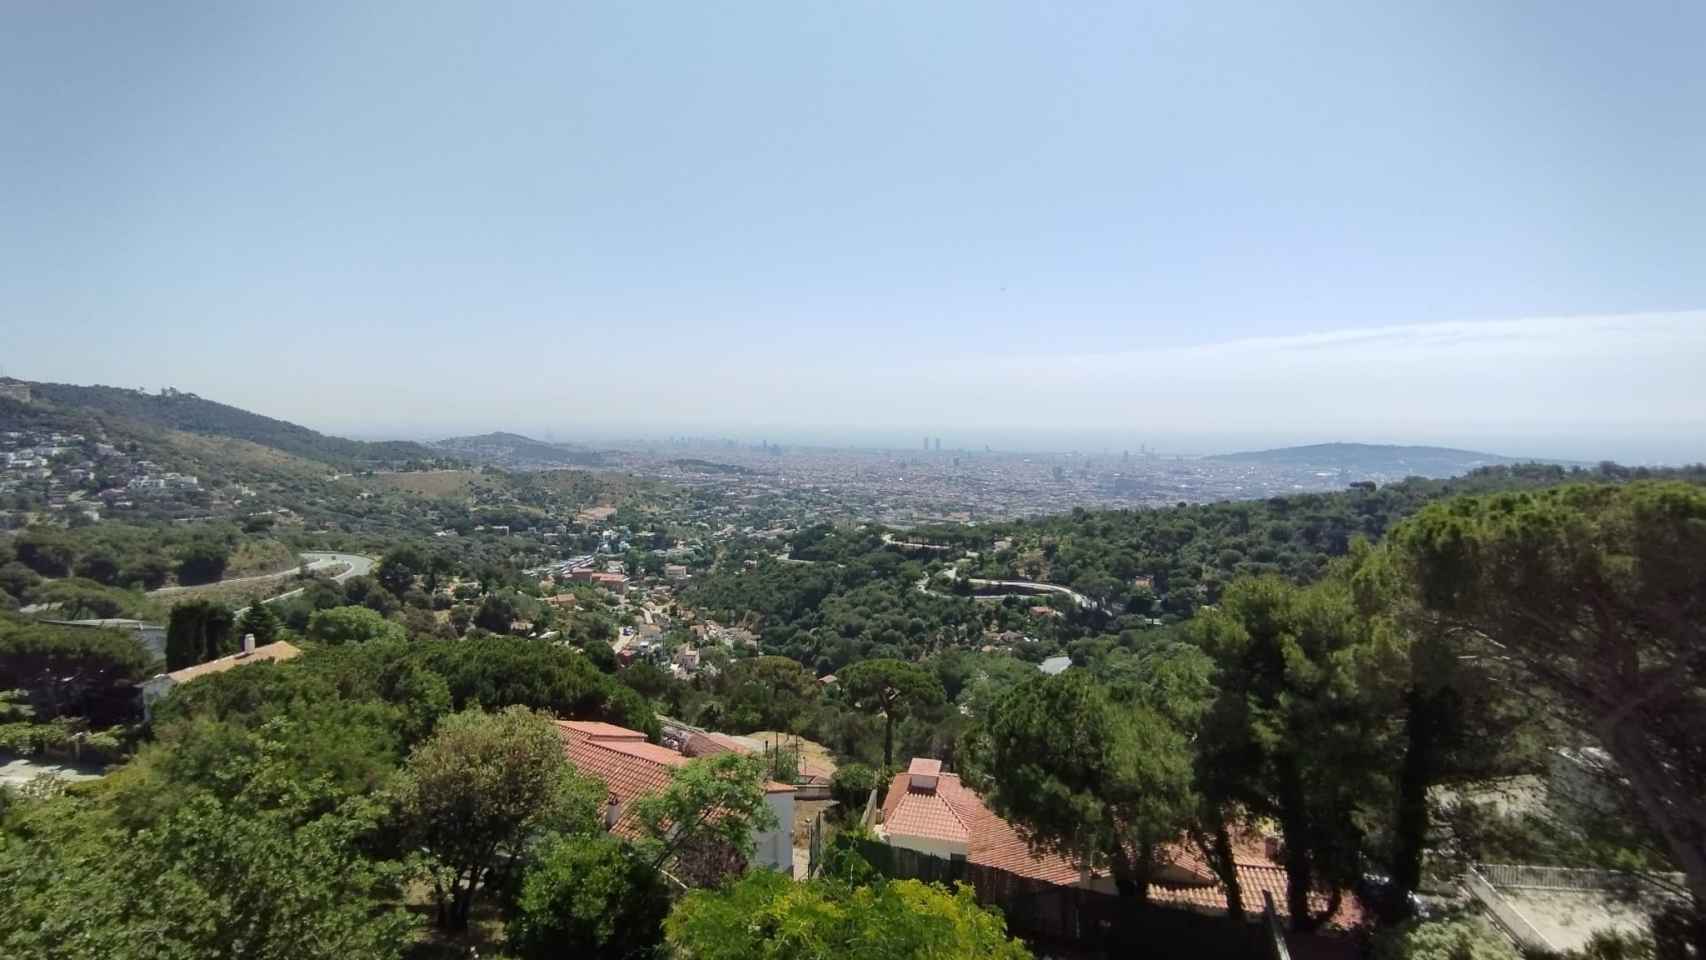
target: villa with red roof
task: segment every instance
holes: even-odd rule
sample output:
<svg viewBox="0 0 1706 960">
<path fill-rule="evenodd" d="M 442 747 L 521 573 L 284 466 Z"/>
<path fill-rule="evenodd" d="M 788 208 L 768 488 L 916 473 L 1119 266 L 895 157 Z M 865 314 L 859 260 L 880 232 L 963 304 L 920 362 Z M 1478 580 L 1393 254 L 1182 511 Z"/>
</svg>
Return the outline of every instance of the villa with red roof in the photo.
<svg viewBox="0 0 1706 960">
<path fill-rule="evenodd" d="M 1023 886 L 1074 886 L 1106 893 L 1115 893 L 1112 877 L 1105 871 L 1087 871 L 1063 855 L 1035 851 L 1013 825 L 990 810 L 977 793 L 963 784 L 957 774 L 943 772 L 940 760 L 914 758 L 906 771 L 896 775 L 889 786 L 875 832 L 889 844 L 946 859 L 963 859 L 972 865 L 1003 871 Z M 1227 891 L 1204 861 L 1185 845 L 1175 847 L 1173 860 L 1151 884 L 1151 902 L 1214 914 L 1227 911 Z M 1268 856 L 1261 843 L 1247 840 L 1236 845 L 1235 855 L 1245 916 L 1261 916 L 1266 891 L 1284 914 L 1286 882 L 1284 868 Z M 1361 916 L 1355 897 L 1347 892 L 1330 923 L 1343 927 L 1353 926 Z M 1314 909 L 1325 909 L 1328 897 L 1316 894 Z"/>
<path fill-rule="evenodd" d="M 668 785 L 673 770 L 690 762 L 691 758 L 667 747 L 649 743 L 644 733 L 606 723 L 585 721 L 557 721 L 557 728 L 567 756 L 578 772 L 601 780 L 608 790 L 606 825 L 611 832 L 631 838 L 640 833 L 629 806 L 633 799 L 662 791 Z M 766 785 L 766 802 L 778 820 L 778 828 L 757 834 L 751 863 L 793 875 L 793 850 L 794 786 L 772 782 Z"/>
</svg>

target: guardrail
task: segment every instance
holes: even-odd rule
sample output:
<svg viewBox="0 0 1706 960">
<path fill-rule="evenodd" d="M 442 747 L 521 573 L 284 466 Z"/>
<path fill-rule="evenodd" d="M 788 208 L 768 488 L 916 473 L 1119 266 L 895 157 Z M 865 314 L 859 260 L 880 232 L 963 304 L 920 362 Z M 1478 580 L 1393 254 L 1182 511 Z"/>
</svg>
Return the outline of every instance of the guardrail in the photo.
<svg viewBox="0 0 1706 960">
<path fill-rule="evenodd" d="M 1473 867 L 1483 878 L 1496 887 L 1566 891 L 1607 891 L 1630 890 L 1638 886 L 1650 886 L 1665 893 L 1681 893 L 1687 890 L 1685 875 L 1678 873 L 1642 873 L 1597 869 L 1515 864 L 1496 864 L 1478 863 Z"/>
<path fill-rule="evenodd" d="M 1495 922 L 1524 949 L 1553 953 L 1559 952 L 1488 880 L 1473 864 L 1464 868 L 1464 886 L 1470 895 L 1487 907 Z"/>
</svg>

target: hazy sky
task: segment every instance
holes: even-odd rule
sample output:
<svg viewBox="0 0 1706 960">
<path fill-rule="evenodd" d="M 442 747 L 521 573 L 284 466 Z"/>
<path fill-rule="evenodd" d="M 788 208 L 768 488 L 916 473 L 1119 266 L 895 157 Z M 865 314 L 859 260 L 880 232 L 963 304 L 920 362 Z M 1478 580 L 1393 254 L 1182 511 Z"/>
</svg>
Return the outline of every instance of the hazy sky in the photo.
<svg viewBox="0 0 1706 960">
<path fill-rule="evenodd" d="M 17 3 L 6 6 L 0 54 L 0 370 L 30 379 L 178 387 L 336 432 L 423 435 L 503 428 L 574 438 L 637 429 L 914 444 L 926 432 L 954 442 L 1195 449 L 1318 440 L 1421 441 L 1582 458 L 1706 459 L 1706 11 L 1701 2 L 1099 3 L 362 3 Z"/>
</svg>

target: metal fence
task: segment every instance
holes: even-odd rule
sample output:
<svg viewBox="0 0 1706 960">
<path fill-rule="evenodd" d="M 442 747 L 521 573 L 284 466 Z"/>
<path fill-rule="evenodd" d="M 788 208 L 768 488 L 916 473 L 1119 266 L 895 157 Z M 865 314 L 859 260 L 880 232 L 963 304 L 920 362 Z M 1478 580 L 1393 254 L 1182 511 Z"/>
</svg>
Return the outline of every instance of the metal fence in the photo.
<svg viewBox="0 0 1706 960">
<path fill-rule="evenodd" d="M 1524 949 L 1553 953 L 1558 951 L 1488 880 L 1474 865 L 1464 868 L 1464 885 L 1470 895 L 1486 907 L 1496 923 Z"/>
<path fill-rule="evenodd" d="M 1644 887 L 1663 892 L 1686 892 L 1685 875 L 1678 873 L 1642 873 L 1596 869 L 1514 864 L 1494 864 L 1476 863 L 1472 869 L 1495 887 L 1565 891 L 1621 891 L 1638 892 Z"/>
</svg>

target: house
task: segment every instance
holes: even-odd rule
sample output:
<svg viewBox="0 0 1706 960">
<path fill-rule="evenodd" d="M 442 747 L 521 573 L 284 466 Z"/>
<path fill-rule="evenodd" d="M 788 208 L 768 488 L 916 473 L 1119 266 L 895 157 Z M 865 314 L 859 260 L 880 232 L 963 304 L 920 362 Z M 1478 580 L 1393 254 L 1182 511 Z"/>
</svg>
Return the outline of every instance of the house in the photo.
<svg viewBox="0 0 1706 960">
<path fill-rule="evenodd" d="M 628 585 L 628 579 L 625 574 L 609 572 L 593 573 L 590 578 L 591 584 L 607 589 L 616 594 L 622 594 L 626 592 Z"/>
<path fill-rule="evenodd" d="M 286 661 L 301 655 L 300 649 L 284 640 L 256 647 L 252 633 L 244 636 L 244 648 L 241 652 L 167 673 L 158 674 L 143 683 L 142 688 L 143 705 L 145 718 L 151 718 L 152 705 L 180 685 L 202 676 L 223 672 L 248 663 Z"/>
<path fill-rule="evenodd" d="M 1116 892 L 1112 878 L 1105 870 L 1088 870 L 1056 853 L 1034 851 L 1016 827 L 990 810 L 977 793 L 963 784 L 957 775 L 943 771 L 940 760 L 912 758 L 907 770 L 896 775 L 888 788 L 875 833 L 891 845 L 983 868 L 970 874 L 974 886 L 987 881 L 1010 889 L 1014 885 L 1039 889 L 1049 886 L 1075 887 L 1106 893 Z M 1181 842 L 1170 847 L 1171 860 L 1151 883 L 1150 896 L 1153 903 L 1213 914 L 1227 912 L 1227 891 L 1195 849 Z M 1264 892 L 1271 895 L 1284 916 L 1286 881 L 1284 868 L 1271 857 L 1262 838 L 1244 836 L 1236 841 L 1234 855 L 1246 917 L 1260 917 L 1264 907 Z M 1349 928 L 1361 919 L 1361 909 L 1355 897 L 1347 892 L 1330 923 Z M 1329 897 L 1318 892 L 1312 896 L 1312 907 L 1324 910 Z"/>
<path fill-rule="evenodd" d="M 680 564 L 665 564 L 663 570 L 665 577 L 670 580 L 683 580 L 688 578 L 689 574 L 687 566 Z"/>
<path fill-rule="evenodd" d="M 636 837 L 640 828 L 632 816 L 630 805 L 634 799 L 663 790 L 669 783 L 673 770 L 690 762 L 691 756 L 647 741 L 644 733 L 605 723 L 584 721 L 557 721 L 557 728 L 569 760 L 580 773 L 599 779 L 607 787 L 606 829 L 623 837 Z M 793 875 L 793 854 L 794 786 L 772 782 L 766 785 L 766 802 L 777 818 L 778 828 L 757 834 L 751 864 Z"/>
<path fill-rule="evenodd" d="M 1064 672 L 1073 665 L 1070 656 L 1060 655 L 1045 659 L 1039 666 L 1039 670 L 1046 675 L 1055 676 Z"/>
</svg>

